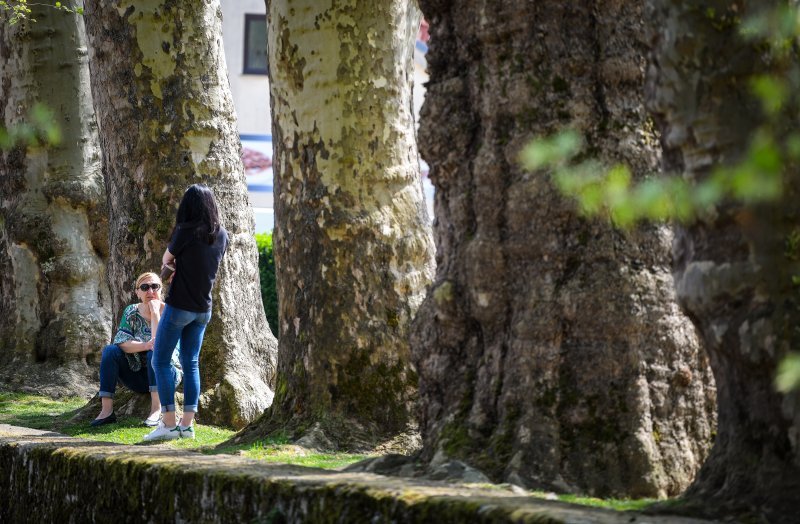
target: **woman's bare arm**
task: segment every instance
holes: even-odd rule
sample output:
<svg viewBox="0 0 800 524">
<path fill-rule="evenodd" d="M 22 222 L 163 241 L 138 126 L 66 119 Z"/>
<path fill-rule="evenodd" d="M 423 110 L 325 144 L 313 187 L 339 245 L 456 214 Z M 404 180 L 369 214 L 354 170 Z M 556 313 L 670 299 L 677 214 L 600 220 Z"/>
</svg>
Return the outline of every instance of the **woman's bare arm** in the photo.
<svg viewBox="0 0 800 524">
<path fill-rule="evenodd" d="M 147 351 L 153 349 L 153 340 L 151 337 L 151 340 L 147 342 L 143 342 L 131 340 L 117 344 L 125 353 L 134 353 Z"/>
<path fill-rule="evenodd" d="M 165 305 L 161 300 L 153 300 L 148 303 L 150 311 L 151 325 L 152 341 L 154 341 L 157 333 L 159 321 Z"/>
</svg>

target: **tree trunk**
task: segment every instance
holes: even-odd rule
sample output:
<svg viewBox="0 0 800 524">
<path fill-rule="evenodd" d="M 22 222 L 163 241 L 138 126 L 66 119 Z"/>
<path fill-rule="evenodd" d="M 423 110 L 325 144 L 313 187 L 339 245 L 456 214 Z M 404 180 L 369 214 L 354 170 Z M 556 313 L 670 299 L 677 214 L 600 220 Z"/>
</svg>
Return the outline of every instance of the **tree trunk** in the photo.
<svg viewBox="0 0 800 524">
<path fill-rule="evenodd" d="M 64 140 L 59 145 L 21 146 L 0 153 L 0 222 L 0 381 L 4 386 L 53 395 L 90 395 L 95 392 L 99 350 L 110 340 L 111 300 L 105 273 L 105 259 L 108 255 L 107 224 L 98 135 L 90 93 L 85 31 L 82 18 L 32 4 L 34 23 L 0 24 L 0 110 L 4 127 L 23 124 L 37 101 L 52 110 Z"/>
<path fill-rule="evenodd" d="M 654 224 L 628 232 L 615 229 L 603 219 L 582 219 L 572 202 L 559 194 L 545 173 L 526 173 L 518 165 L 518 153 L 530 140 L 570 126 L 583 133 L 591 154 L 609 162 L 626 162 L 637 175 L 656 170 L 659 158 L 657 141 L 643 107 L 645 52 L 641 1 L 629 0 L 606 2 L 500 2 L 487 9 L 480 0 L 457 4 L 429 0 L 421 3 L 433 31 L 428 55 L 430 76 L 419 139 L 436 191 L 437 277 L 417 317 L 412 343 L 420 380 L 424 458 L 435 466 L 453 458 L 467 461 L 495 479 L 525 486 L 609 496 L 661 496 L 677 494 L 688 485 L 711 445 L 715 409 L 713 381 L 691 323 L 677 308 L 669 266 L 670 229 Z"/>
<path fill-rule="evenodd" d="M 787 395 L 777 393 L 773 384 L 777 365 L 790 349 L 800 348 L 800 306 L 792 278 L 796 273 L 797 248 L 790 247 L 800 231 L 798 176 L 791 172 L 781 200 L 757 207 L 731 203 L 718 206 L 714 213 L 677 232 L 674 250 L 678 298 L 701 331 L 718 387 L 719 428 L 712 452 L 685 497 L 689 509 L 713 516 L 734 515 L 746 521 L 795 522 L 800 514 L 800 456 L 797 445 L 800 428 L 800 404 L 797 391 Z M 776 7 L 780 2 L 712 2 L 690 3 L 674 0 L 648 0 L 655 26 L 654 64 L 648 99 L 663 124 L 663 139 L 667 169 L 698 179 L 718 165 L 740 161 L 754 129 L 762 123 L 759 104 L 750 94 L 748 77 L 769 72 L 763 49 L 740 38 L 738 20 L 748 18 L 757 8 Z"/>
<path fill-rule="evenodd" d="M 271 402 L 272 393 L 268 385 L 273 379 L 277 343 L 265 320 L 260 296 L 253 214 L 249 205 L 222 45 L 219 1 L 198 2 L 149 0 L 141 2 L 91 2 L 85 12 L 91 48 L 92 87 L 100 126 L 110 207 L 110 256 L 109 273 L 115 316 L 120 316 L 123 306 L 133 300 L 133 282 L 139 272 L 157 270 L 175 220 L 175 211 L 186 187 L 193 183 L 207 183 L 214 191 L 231 242 L 219 272 L 213 293 L 213 313 L 201 354 L 201 421 L 240 427 L 262 413 Z"/>
<path fill-rule="evenodd" d="M 298 436 L 310 428 L 318 446 L 350 446 L 405 429 L 412 414 L 410 403 L 416 387 L 416 375 L 409 363 L 408 328 L 432 275 L 432 241 L 421 189 L 411 101 L 412 54 L 420 15 L 413 1 L 333 2 L 275 0 L 268 2 L 276 198 L 276 225 L 274 247 L 278 285 L 280 328 L 276 402 L 254 434 L 284 427 Z"/>
</svg>

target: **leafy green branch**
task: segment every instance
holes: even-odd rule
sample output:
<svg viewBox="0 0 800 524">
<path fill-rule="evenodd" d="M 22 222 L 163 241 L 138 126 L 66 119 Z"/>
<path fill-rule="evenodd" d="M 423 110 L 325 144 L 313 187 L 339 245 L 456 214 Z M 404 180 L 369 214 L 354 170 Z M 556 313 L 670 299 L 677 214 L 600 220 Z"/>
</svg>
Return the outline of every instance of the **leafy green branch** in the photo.
<svg viewBox="0 0 800 524">
<path fill-rule="evenodd" d="M 537 140 L 524 149 L 521 155 L 522 164 L 529 170 L 549 169 L 552 173 L 555 184 L 563 193 L 576 199 L 582 212 L 587 215 L 608 214 L 616 226 L 629 227 L 638 221 L 648 220 L 689 222 L 709 211 L 722 200 L 731 199 L 751 203 L 776 199 L 782 194 L 782 171 L 785 163 L 800 160 L 800 133 L 795 133 L 783 144 L 778 144 L 772 134 L 762 129 L 754 137 L 744 158 L 739 164 L 731 166 L 717 166 L 710 175 L 701 180 L 695 180 L 676 175 L 648 175 L 638 182 L 633 179 L 630 169 L 623 164 L 608 166 L 594 159 L 578 160 L 584 151 L 580 134 L 568 130 L 548 138 Z"/>
<path fill-rule="evenodd" d="M 82 15 L 84 11 L 83 7 L 77 5 L 65 4 L 59 1 L 52 4 L 48 3 L 33 3 L 26 0 L 0 0 L 0 11 L 8 21 L 9 25 L 15 25 L 21 21 L 30 20 L 32 23 L 37 21 L 31 17 L 32 13 L 31 7 L 36 6 L 42 6 L 62 11 L 66 13 Z"/>
</svg>

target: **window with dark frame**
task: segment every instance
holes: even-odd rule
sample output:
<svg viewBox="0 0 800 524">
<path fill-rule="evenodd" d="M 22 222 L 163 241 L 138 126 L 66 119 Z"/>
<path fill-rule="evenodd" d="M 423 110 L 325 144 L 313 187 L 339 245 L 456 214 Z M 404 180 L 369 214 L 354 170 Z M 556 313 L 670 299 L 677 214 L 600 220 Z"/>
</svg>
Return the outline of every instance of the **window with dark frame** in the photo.
<svg viewBox="0 0 800 524">
<path fill-rule="evenodd" d="M 245 14 L 244 49 L 244 61 L 243 74 L 253 74 L 268 75 L 269 71 L 268 66 L 267 41 L 266 14 Z"/>
</svg>

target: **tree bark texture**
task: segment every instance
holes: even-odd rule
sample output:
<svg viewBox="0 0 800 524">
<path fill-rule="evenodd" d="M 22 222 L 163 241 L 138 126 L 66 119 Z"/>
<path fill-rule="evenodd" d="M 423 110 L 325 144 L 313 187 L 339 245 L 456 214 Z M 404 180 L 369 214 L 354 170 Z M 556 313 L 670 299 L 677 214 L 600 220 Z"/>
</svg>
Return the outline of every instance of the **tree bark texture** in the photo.
<svg viewBox="0 0 800 524">
<path fill-rule="evenodd" d="M 28 119 L 37 101 L 52 110 L 63 137 L 59 145 L 31 146 L 21 145 L 0 153 L 0 356 L 0 382 L 7 387 L 55 395 L 90 395 L 96 392 L 98 352 L 110 339 L 111 299 L 105 275 L 105 259 L 108 255 L 107 224 L 99 142 L 90 92 L 85 30 L 82 18 L 33 5 L 35 23 L 0 24 L 0 106 L 3 127 L 19 126 Z"/>
<path fill-rule="evenodd" d="M 420 379 L 424 457 L 434 465 L 453 458 L 467 461 L 497 480 L 533 487 L 608 496 L 662 496 L 678 494 L 689 484 L 711 445 L 715 409 L 713 381 L 693 327 L 677 306 L 669 266 L 670 229 L 656 224 L 627 232 L 614 229 L 606 220 L 581 218 L 574 203 L 557 192 L 546 173 L 527 173 L 518 166 L 519 151 L 532 140 L 572 126 L 584 135 L 590 154 L 608 162 L 625 162 L 637 176 L 657 169 L 660 150 L 643 106 L 645 47 L 641 1 L 617 0 L 609 2 L 507 1 L 488 4 L 479 0 L 457 3 L 429 0 L 421 3 L 432 30 L 428 60 L 431 78 L 421 116 L 420 147 L 436 189 L 434 234 L 437 244 L 437 276 L 415 322 L 412 345 Z"/>
<path fill-rule="evenodd" d="M 797 251 L 790 240 L 800 234 L 800 214 L 797 205 L 800 184 L 796 173 L 788 171 L 782 199 L 759 207 L 727 202 L 690 226 L 678 230 L 674 247 L 678 298 L 701 332 L 718 387 L 719 428 L 712 452 L 685 496 L 688 509 L 712 515 L 736 515 L 744 521 L 795 522 L 800 511 L 800 454 L 797 447 L 800 434 L 800 398 L 797 391 L 784 395 L 777 393 L 773 384 L 777 365 L 789 350 L 800 348 L 800 305 L 792 277 L 797 274 Z M 647 99 L 662 123 L 666 168 L 698 180 L 716 166 L 740 161 L 755 128 L 763 122 L 759 104 L 749 93 L 749 77 L 773 72 L 762 47 L 739 38 L 739 21 L 753 15 L 758 9 L 773 8 L 781 2 L 695 2 L 647 0 L 654 26 L 654 58 Z"/>
<path fill-rule="evenodd" d="M 266 322 L 260 296 L 253 214 L 249 205 L 222 45 L 219 1 L 194 2 L 149 0 L 138 2 L 127 1 L 91 2 L 86 9 L 93 91 L 100 127 L 110 214 L 110 256 L 109 275 L 115 316 L 120 316 L 123 306 L 133 300 L 133 281 L 142 271 L 157 271 L 175 221 L 176 208 L 186 188 L 193 183 L 207 183 L 216 195 L 223 224 L 230 233 L 230 245 L 219 271 L 213 293 L 213 313 L 201 353 L 201 420 L 240 427 L 262 413 L 271 402 L 277 343 Z"/>
<path fill-rule="evenodd" d="M 264 428 L 287 427 L 299 434 L 309 427 L 319 428 L 332 445 L 352 445 L 353 435 L 371 436 L 404 430 L 412 414 L 410 402 L 416 389 L 416 375 L 410 364 L 408 328 L 432 275 L 433 245 L 422 193 L 411 103 L 412 55 L 420 13 L 414 1 L 356 2 L 274 0 L 268 3 L 271 94 L 275 156 L 276 221 L 274 247 L 278 285 L 280 329 L 276 403 L 264 421 Z"/>
</svg>

